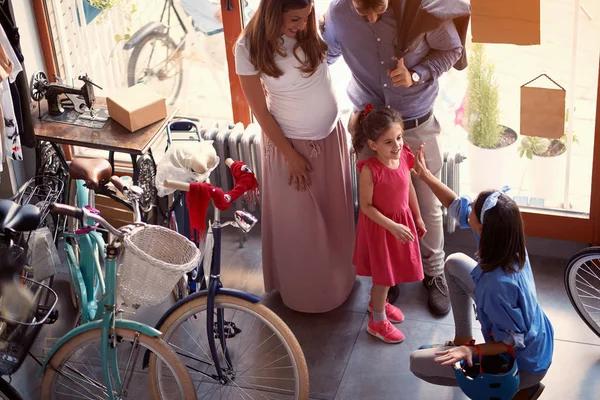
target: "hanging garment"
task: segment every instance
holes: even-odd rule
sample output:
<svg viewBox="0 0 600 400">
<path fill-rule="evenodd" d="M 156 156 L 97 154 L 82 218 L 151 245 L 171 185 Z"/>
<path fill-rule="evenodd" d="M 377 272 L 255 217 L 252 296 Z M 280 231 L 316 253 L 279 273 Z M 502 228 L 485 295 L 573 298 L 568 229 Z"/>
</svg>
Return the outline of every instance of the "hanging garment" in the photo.
<svg viewBox="0 0 600 400">
<path fill-rule="evenodd" d="M 5 141 L 4 152 L 5 156 L 17 160 L 22 160 L 23 158 L 18 126 L 13 105 L 13 98 L 11 91 L 10 83 L 14 82 L 17 76 L 22 70 L 21 65 L 5 34 L 4 30 L 0 28 L 0 44 L 12 64 L 12 68 L 8 75 L 8 79 L 3 79 L 0 83 L 0 103 L 2 107 L 4 126 L 4 137 Z"/>
<path fill-rule="evenodd" d="M 17 27 L 11 0 L 0 0 L 0 23 L 18 60 L 21 65 L 23 73 L 18 74 L 14 83 L 11 81 L 11 90 L 13 98 L 13 105 L 21 143 L 25 146 L 33 148 L 36 144 L 31 112 L 31 103 L 28 76 L 23 65 L 24 59 L 20 45 L 20 35 Z"/>
</svg>

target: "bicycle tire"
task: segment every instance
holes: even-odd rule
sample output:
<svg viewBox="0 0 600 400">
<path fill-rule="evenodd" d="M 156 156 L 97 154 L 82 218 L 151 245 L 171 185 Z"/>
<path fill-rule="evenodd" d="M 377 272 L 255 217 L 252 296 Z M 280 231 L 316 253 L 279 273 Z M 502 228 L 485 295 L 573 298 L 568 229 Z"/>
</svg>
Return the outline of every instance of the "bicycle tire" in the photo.
<svg viewBox="0 0 600 400">
<path fill-rule="evenodd" d="M 186 369 L 177 356 L 160 338 L 156 337 L 152 338 L 140 332 L 127 329 L 117 328 L 115 333 L 121 340 L 134 338 L 139 333 L 139 342 L 145 347 L 153 351 L 152 357 L 155 358 L 157 353 L 171 366 L 175 379 L 179 381 L 179 386 L 184 400 L 195 400 L 196 398 L 194 385 Z M 59 391 L 56 385 L 59 374 L 57 370 L 63 366 L 66 360 L 65 359 L 75 352 L 81 349 L 81 346 L 101 337 L 101 329 L 94 329 L 82 333 L 73 337 L 65 343 L 57 350 L 49 361 L 42 377 L 41 390 L 41 398 L 51 400 L 61 400 L 57 397 Z M 155 400 L 161 399 L 158 391 L 152 391 L 152 398 Z"/>
<path fill-rule="evenodd" d="M 146 37 L 134 48 L 128 63 L 128 86 L 133 86 L 138 83 L 138 79 L 136 79 L 136 67 L 141 53 L 144 47 L 153 41 L 160 40 L 169 48 L 174 51 L 177 47 L 175 41 L 169 36 L 165 34 L 154 34 Z M 173 97 L 167 98 L 167 104 L 172 105 L 175 103 L 181 91 L 183 80 L 183 61 L 180 59 L 174 62 L 178 63 L 176 67 L 178 70 L 177 77 L 174 87 Z M 153 85 L 147 85 L 151 87 Z"/>
<path fill-rule="evenodd" d="M 16 391 L 17 390 L 5 380 L 1 378 L 0 379 L 0 400 L 23 400 L 23 399 L 20 394 Z"/>
<path fill-rule="evenodd" d="M 231 305 L 238 310 L 243 310 L 259 317 L 270 325 L 276 332 L 287 348 L 290 357 L 295 365 L 295 371 L 297 371 L 296 388 L 296 400 L 304 400 L 308 398 L 309 394 L 309 380 L 308 369 L 304 355 L 299 342 L 290 329 L 281 318 L 265 306 L 259 303 L 252 303 L 245 300 L 230 296 L 224 295 L 217 295 L 215 298 L 215 307 L 220 306 Z M 174 311 L 163 323 L 158 329 L 163 333 L 163 339 L 167 344 L 174 333 L 173 328 L 177 328 L 183 321 L 193 317 L 199 312 L 205 308 L 207 303 L 207 296 L 198 297 L 183 304 Z M 149 372 L 151 388 L 156 388 L 156 383 L 154 379 L 156 374 L 157 363 L 156 358 L 150 356 Z"/>
<path fill-rule="evenodd" d="M 580 251 L 571 257 L 566 266 L 564 276 L 564 282 L 567 294 L 573 307 L 585 324 L 600 338 L 600 320 L 595 321 L 587 311 L 578 294 L 578 290 L 576 284 L 577 273 L 585 263 L 595 258 L 599 261 L 595 265 L 600 271 L 600 247 L 590 247 Z M 598 280 L 598 286 L 596 289 L 600 290 L 600 278 L 596 275 L 594 279 Z"/>
</svg>

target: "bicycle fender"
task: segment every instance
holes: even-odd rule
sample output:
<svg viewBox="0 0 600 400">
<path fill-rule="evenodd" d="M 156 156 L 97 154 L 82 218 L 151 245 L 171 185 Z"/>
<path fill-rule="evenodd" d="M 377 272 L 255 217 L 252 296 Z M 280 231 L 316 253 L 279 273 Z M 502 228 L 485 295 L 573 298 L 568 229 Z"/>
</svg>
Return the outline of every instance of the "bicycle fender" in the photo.
<svg viewBox="0 0 600 400">
<path fill-rule="evenodd" d="M 181 306 L 200 297 L 206 297 L 208 294 L 208 290 L 202 290 L 186 297 L 180 300 L 168 309 L 161 317 L 155 326 L 156 331 L 160 331 L 160 328 L 169 317 L 174 312 Z M 261 298 L 253 294 L 234 289 L 222 288 L 218 288 L 216 294 L 230 296 L 244 300 L 254 304 L 260 302 Z M 143 361 L 143 368 L 147 368 L 149 361 L 149 352 L 146 350 Z"/>
<path fill-rule="evenodd" d="M 129 50 L 133 48 L 145 38 L 151 35 L 156 33 L 161 34 L 165 34 L 166 27 L 160 22 L 150 22 L 138 29 L 124 45 L 123 48 L 125 50 Z"/>
<path fill-rule="evenodd" d="M 43 360 L 41 368 L 37 376 L 41 378 L 45 370 L 47 365 L 57 350 L 69 340 L 76 336 L 88 331 L 96 329 L 101 329 L 104 322 L 103 320 L 97 320 L 79 326 L 70 331 L 56 342 Z M 128 320 L 116 319 L 115 322 L 115 327 L 120 328 L 127 329 L 139 332 L 150 337 L 157 337 L 161 335 L 161 332 L 147 325 L 137 322 Z"/>
<path fill-rule="evenodd" d="M 206 297 L 208 294 L 208 290 L 203 290 L 192 294 L 180 300 L 168 309 L 161 317 L 155 326 L 155 329 L 160 330 L 160 328 L 169 317 L 174 312 L 181 306 L 197 298 L 202 297 Z M 256 303 L 260 302 L 261 298 L 253 294 L 234 289 L 222 288 L 218 288 L 216 294 L 219 295 L 225 295 L 241 299 L 252 303 Z"/>
</svg>

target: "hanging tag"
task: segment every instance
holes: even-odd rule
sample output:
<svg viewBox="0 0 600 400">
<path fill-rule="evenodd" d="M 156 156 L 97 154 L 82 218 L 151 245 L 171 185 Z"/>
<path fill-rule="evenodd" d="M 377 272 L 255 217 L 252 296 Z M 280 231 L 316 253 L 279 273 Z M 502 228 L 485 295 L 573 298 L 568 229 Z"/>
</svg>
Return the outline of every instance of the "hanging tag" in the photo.
<svg viewBox="0 0 600 400">
<path fill-rule="evenodd" d="M 566 96 L 566 92 L 564 88 L 546 74 L 542 74 L 521 86 L 520 127 L 520 134 L 526 136 L 531 136 L 552 139 L 558 139 L 564 136 Z M 528 85 L 543 76 L 550 80 L 559 89 L 553 88 L 532 87 Z"/>
</svg>

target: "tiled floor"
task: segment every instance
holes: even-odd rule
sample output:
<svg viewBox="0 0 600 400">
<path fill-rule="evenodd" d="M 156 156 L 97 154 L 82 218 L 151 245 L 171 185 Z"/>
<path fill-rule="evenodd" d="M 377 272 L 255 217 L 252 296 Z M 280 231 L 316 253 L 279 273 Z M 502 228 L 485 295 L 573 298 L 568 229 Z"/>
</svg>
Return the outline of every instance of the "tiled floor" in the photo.
<svg viewBox="0 0 600 400">
<path fill-rule="evenodd" d="M 261 269 L 260 237 L 250 236 L 245 248 L 240 249 L 236 237 L 227 236 L 223 248 L 223 279 L 226 286 L 242 289 L 264 296 L 264 302 L 284 319 L 294 332 L 301 344 L 308 362 L 310 375 L 311 399 L 350 399 L 416 399 L 457 400 L 466 398 L 459 389 L 434 386 L 420 381 L 408 369 L 409 354 L 421 344 L 447 340 L 453 336 L 453 322 L 451 314 L 441 318 L 432 317 L 426 306 L 426 291 L 420 283 L 403 285 L 398 304 L 407 316 L 401 327 L 407 338 L 403 344 L 387 345 L 366 334 L 367 315 L 365 311 L 370 284 L 368 279 L 358 278 L 352 295 L 342 307 L 329 313 L 317 315 L 300 314 L 285 308 L 277 294 L 264 294 Z M 535 256 L 532 261 L 540 302 L 554 325 L 556 333 L 554 362 L 545 380 L 546 390 L 540 399 L 597 399 L 600 392 L 600 340 L 586 327 L 573 310 L 565 293 L 562 277 L 565 262 L 559 259 Z M 67 330 L 75 315 L 68 296 L 68 285 L 62 274 L 55 285 L 61 297 L 59 322 L 52 326 L 46 326 L 33 349 L 33 354 L 42 355 L 45 338 L 59 337 Z M 40 380 L 37 376 L 38 365 L 29 357 L 13 379 L 13 383 L 25 399 L 37 400 Z M 143 309 L 131 318 L 154 324 L 169 305 L 168 302 L 158 307 Z M 452 253 L 457 246 L 452 245 L 446 250 Z"/>
</svg>

